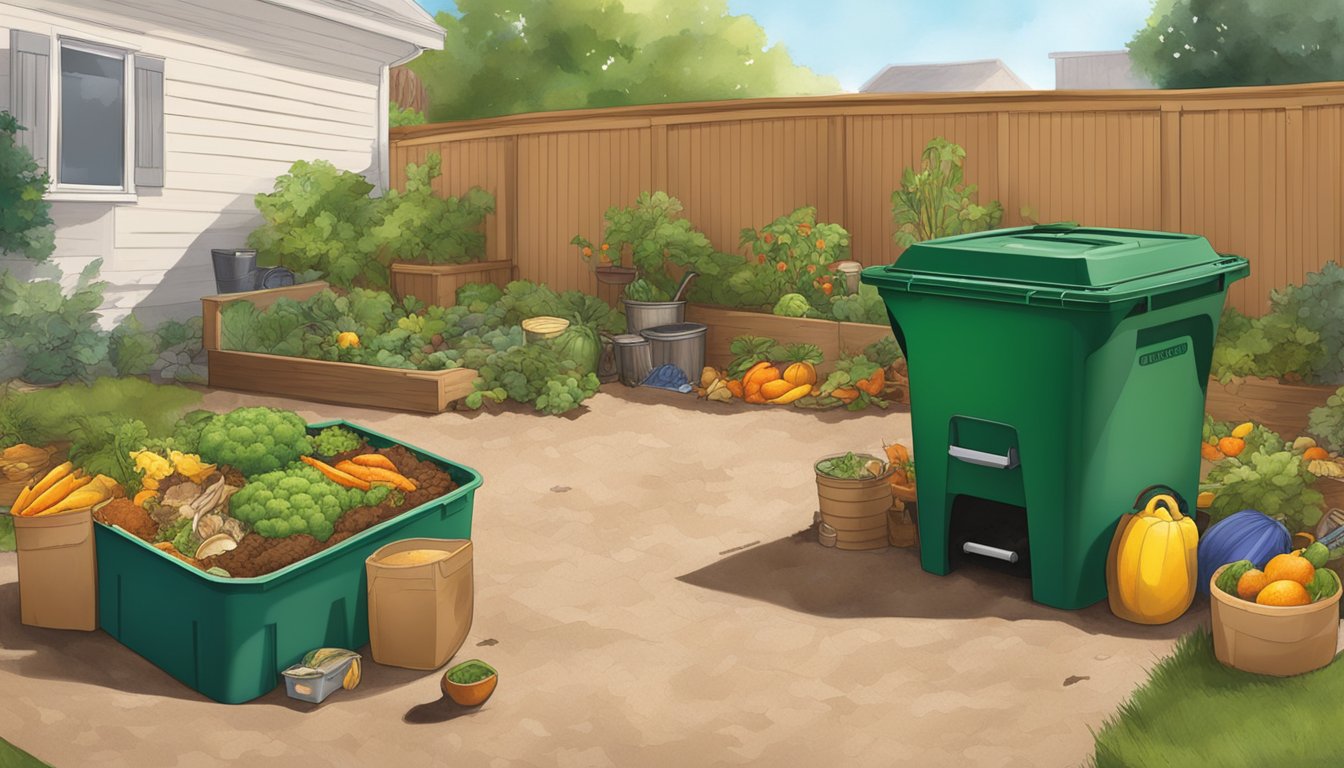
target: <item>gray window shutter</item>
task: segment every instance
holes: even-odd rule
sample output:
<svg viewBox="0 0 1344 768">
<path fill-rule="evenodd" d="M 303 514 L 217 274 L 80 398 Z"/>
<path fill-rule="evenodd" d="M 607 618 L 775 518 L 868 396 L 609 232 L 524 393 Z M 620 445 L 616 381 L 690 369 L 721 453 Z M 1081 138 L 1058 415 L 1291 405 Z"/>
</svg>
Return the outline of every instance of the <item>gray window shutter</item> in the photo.
<svg viewBox="0 0 1344 768">
<path fill-rule="evenodd" d="M 137 55 L 134 59 L 135 81 L 135 173 L 134 180 L 137 187 L 164 187 L 164 59 Z"/>
<path fill-rule="evenodd" d="M 49 160 L 50 73 L 51 40 L 49 36 L 18 30 L 10 30 L 10 112 L 25 130 L 18 132 L 17 143 L 28 149 L 40 167 L 47 169 Z"/>
</svg>

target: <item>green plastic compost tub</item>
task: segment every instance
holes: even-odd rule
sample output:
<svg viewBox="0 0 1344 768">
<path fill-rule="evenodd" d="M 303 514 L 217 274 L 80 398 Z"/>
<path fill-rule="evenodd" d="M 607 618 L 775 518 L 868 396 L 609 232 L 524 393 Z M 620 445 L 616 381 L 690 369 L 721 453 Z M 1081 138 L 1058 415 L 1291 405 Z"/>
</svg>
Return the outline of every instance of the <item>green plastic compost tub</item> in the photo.
<svg viewBox="0 0 1344 768">
<path fill-rule="evenodd" d="M 470 538 L 474 493 L 483 480 L 475 470 L 404 444 L 376 432 L 339 420 L 310 425 L 311 431 L 339 424 L 364 436 L 375 449 L 401 444 L 422 460 L 432 461 L 448 472 L 459 487 L 445 495 L 370 528 L 296 564 L 257 578 L 223 578 L 201 572 L 118 528 L 95 525 L 98 567 L 99 623 L 104 631 L 184 684 L 214 700 L 225 703 L 242 703 L 266 694 L 278 685 L 281 671 L 318 647 L 359 648 L 369 642 L 365 559 L 384 544 L 407 538 Z"/>
<path fill-rule="evenodd" d="M 1115 524 L 1145 487 L 1163 483 L 1193 501 L 1200 473 L 1198 451 L 1212 348 L 1228 285 L 1250 273 L 1246 259 L 1216 254 L 1204 238 L 1192 235 L 1080 227 L 1064 224 L 998 230 L 913 244 L 893 265 L 864 269 L 862 280 L 878 288 L 909 366 L 922 567 L 943 575 L 957 562 L 976 560 L 1029 573 L 1034 600 L 1063 609 L 1081 608 L 1105 598 L 1105 563 Z"/>
</svg>

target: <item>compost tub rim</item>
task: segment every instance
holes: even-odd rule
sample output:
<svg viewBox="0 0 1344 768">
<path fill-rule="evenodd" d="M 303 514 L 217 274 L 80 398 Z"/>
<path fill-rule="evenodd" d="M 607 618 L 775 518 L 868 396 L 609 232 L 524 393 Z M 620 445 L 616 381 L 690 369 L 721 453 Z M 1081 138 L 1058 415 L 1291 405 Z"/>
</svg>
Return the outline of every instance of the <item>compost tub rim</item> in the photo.
<svg viewBox="0 0 1344 768">
<path fill-rule="evenodd" d="M 413 518 L 415 513 L 452 497 L 472 492 L 483 484 L 483 476 L 474 469 L 344 419 L 333 419 L 306 424 L 308 430 L 318 430 L 333 426 L 344 426 L 366 437 L 380 438 L 410 451 L 422 460 L 430 459 L 451 475 L 448 467 L 455 467 L 469 473 L 470 479 L 447 493 L 404 511 L 389 519 L 363 530 L 334 545 L 270 573 L 252 577 L 221 577 L 195 567 L 155 547 L 120 527 L 108 525 L 95 519 L 94 523 L 107 531 L 125 538 L 176 566 L 186 570 L 209 582 L 226 586 L 259 587 L 264 591 L 295 577 L 298 571 L 323 565 L 316 557 L 355 546 L 364 538 L 382 529 L 395 527 L 399 522 L 404 525 Z"/>
</svg>

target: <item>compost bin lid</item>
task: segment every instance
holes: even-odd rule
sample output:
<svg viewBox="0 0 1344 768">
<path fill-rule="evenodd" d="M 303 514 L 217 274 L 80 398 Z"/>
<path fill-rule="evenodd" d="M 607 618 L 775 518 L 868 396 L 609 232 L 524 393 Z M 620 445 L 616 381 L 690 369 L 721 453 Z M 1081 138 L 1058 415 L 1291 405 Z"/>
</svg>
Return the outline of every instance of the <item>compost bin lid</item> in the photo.
<svg viewBox="0 0 1344 768">
<path fill-rule="evenodd" d="M 700 323 L 684 322 L 682 323 L 668 324 L 646 329 L 640 332 L 644 337 L 653 340 L 670 341 L 695 337 L 707 331 L 707 326 Z"/>
<path fill-rule="evenodd" d="M 1142 293 L 1160 293 L 1197 279 L 1238 272 L 1232 279 L 1246 275 L 1248 268 L 1244 258 L 1217 254 L 1205 238 L 1196 235 L 1121 229 L 1082 227 L 1067 223 L 1003 229 L 913 243 L 892 266 L 869 268 L 863 274 L 864 281 L 878 286 L 917 290 L 918 284 L 942 286 L 944 293 L 954 292 L 959 286 L 981 295 L 991 289 L 1001 299 L 1030 303 L 1037 295 L 1106 303 Z"/>
</svg>

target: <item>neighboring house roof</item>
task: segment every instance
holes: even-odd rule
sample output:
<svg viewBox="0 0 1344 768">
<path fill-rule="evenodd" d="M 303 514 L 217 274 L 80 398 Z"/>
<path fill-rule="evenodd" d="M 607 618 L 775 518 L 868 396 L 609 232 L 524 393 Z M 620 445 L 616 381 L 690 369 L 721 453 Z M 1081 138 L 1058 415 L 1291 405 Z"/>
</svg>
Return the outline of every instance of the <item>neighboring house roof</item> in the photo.
<svg viewBox="0 0 1344 768">
<path fill-rule="evenodd" d="M 1021 79 L 999 59 L 927 64 L 888 65 L 859 88 L 861 92 L 895 93 L 900 92 L 943 92 L 1017 90 L 1031 90 L 1031 86 Z"/>
<path fill-rule="evenodd" d="M 412 0 L 264 0 L 273 4 L 290 8 L 408 43 L 420 49 L 442 50 L 444 31 L 425 10 Z"/>
<path fill-rule="evenodd" d="M 1109 51 L 1087 51 L 1053 52 L 1048 55 L 1055 63 L 1056 76 L 1055 89 L 1150 89 L 1156 86 L 1144 76 L 1133 71 L 1130 57 L 1126 50 Z"/>
</svg>

